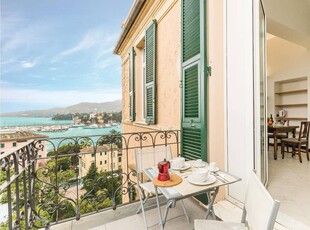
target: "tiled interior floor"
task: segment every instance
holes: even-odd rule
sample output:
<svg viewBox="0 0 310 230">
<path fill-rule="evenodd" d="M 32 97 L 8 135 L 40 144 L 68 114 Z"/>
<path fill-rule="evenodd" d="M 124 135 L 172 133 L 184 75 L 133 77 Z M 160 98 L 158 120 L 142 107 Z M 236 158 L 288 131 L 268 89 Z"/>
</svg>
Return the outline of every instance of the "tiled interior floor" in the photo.
<svg viewBox="0 0 310 230">
<path fill-rule="evenodd" d="M 310 161 L 307 161 L 305 153 L 302 153 L 302 161 L 304 162 L 300 163 L 297 156 L 292 157 L 291 153 L 286 153 L 283 160 L 279 148 L 278 155 L 278 159 L 276 160 L 273 159 L 273 151 L 270 147 L 268 159 L 269 165 L 268 167 L 269 171 L 269 180 L 267 188 L 273 198 L 280 201 L 280 213 L 283 213 L 302 223 L 310 227 Z M 285 216 L 283 218 L 285 222 Z"/>
</svg>

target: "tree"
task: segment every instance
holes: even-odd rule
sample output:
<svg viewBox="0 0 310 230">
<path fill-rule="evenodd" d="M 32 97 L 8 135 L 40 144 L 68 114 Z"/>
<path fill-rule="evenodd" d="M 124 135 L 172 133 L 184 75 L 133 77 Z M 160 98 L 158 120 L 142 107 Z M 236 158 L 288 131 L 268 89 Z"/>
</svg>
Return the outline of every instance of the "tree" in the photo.
<svg viewBox="0 0 310 230">
<path fill-rule="evenodd" d="M 122 148 L 122 139 L 121 134 L 120 132 L 113 129 L 112 129 L 109 134 L 102 137 L 99 141 L 99 145 L 109 144 L 113 144 L 117 145 L 118 148 Z"/>
<path fill-rule="evenodd" d="M 57 169 L 58 171 L 63 170 L 74 169 L 75 167 L 78 163 L 78 158 L 77 156 L 73 156 L 65 157 L 67 156 L 57 157 L 57 164 L 59 168 Z M 62 155 L 78 153 L 80 152 L 80 145 L 71 145 L 67 144 L 67 145 L 60 146 L 57 151 L 50 151 L 47 155 L 49 156 Z M 56 158 L 51 158 L 54 159 Z"/>
<path fill-rule="evenodd" d="M 98 187 L 93 185 L 95 184 L 98 177 L 98 170 L 95 164 L 93 163 L 92 163 L 88 171 L 88 172 L 84 178 L 83 183 L 83 188 L 81 189 L 85 189 L 87 192 L 87 194 L 93 194 L 93 195 L 98 191 Z"/>
</svg>

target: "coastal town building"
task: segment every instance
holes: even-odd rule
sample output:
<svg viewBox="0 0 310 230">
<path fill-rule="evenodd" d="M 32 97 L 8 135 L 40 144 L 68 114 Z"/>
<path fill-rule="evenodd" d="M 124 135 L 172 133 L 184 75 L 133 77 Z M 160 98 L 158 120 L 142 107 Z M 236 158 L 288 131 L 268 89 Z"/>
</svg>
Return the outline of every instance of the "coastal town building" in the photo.
<svg viewBox="0 0 310 230">
<path fill-rule="evenodd" d="M 35 134 L 31 132 L 23 131 L 18 131 L 14 132 L 8 131 L 4 131 L 0 132 L 0 148 L 1 154 L 14 148 L 18 149 L 19 148 L 26 142 L 29 140 L 34 139 L 43 139 L 48 138 L 47 136 L 38 134 Z M 38 150 L 38 156 L 37 165 L 38 167 L 42 167 L 47 161 L 47 159 L 39 159 L 41 158 L 45 158 L 47 155 L 46 147 L 42 149 Z M 39 145 L 43 145 L 44 147 L 45 141 L 40 141 L 42 142 L 38 143 L 38 147 L 39 149 Z"/>
<path fill-rule="evenodd" d="M 105 145 L 98 146 L 95 153 L 93 147 L 85 148 L 81 149 L 81 153 L 79 156 L 79 173 L 80 177 L 84 177 L 88 173 L 89 169 L 91 166 L 91 164 L 95 164 L 98 170 L 98 172 L 109 172 L 113 170 L 114 171 L 120 169 L 121 169 L 122 163 L 122 156 L 118 149 L 116 145 L 112 146 L 108 144 L 103 144 Z"/>
</svg>

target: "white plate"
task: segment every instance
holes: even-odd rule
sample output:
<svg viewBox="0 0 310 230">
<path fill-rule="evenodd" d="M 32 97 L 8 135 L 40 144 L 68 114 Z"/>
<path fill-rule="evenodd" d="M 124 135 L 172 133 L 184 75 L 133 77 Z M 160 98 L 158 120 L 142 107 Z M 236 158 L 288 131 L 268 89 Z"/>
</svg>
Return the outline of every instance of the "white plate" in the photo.
<svg viewBox="0 0 310 230">
<path fill-rule="evenodd" d="M 218 172 L 219 170 L 218 166 L 217 168 L 216 166 L 214 170 L 211 170 L 209 167 L 210 172 Z"/>
<path fill-rule="evenodd" d="M 185 170 L 191 167 L 191 164 L 189 162 L 185 162 L 183 166 L 184 167 L 178 168 L 170 168 L 173 170 Z"/>
<path fill-rule="evenodd" d="M 209 175 L 207 180 L 203 182 L 198 182 L 192 179 L 190 174 L 187 179 L 189 183 L 196 185 L 208 185 L 213 183 L 216 182 L 216 177 L 212 175 Z"/>
</svg>

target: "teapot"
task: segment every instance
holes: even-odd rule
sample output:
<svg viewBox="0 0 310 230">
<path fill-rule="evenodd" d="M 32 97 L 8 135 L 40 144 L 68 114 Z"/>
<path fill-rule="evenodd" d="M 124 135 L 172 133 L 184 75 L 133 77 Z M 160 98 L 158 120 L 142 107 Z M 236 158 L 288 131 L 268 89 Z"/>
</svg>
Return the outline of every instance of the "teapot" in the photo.
<svg viewBox="0 0 310 230">
<path fill-rule="evenodd" d="M 170 163 L 168 160 L 167 162 L 165 158 L 164 161 L 159 162 L 158 165 L 159 174 L 158 175 L 158 180 L 161 181 L 166 181 L 170 179 L 169 173 Z"/>
</svg>

